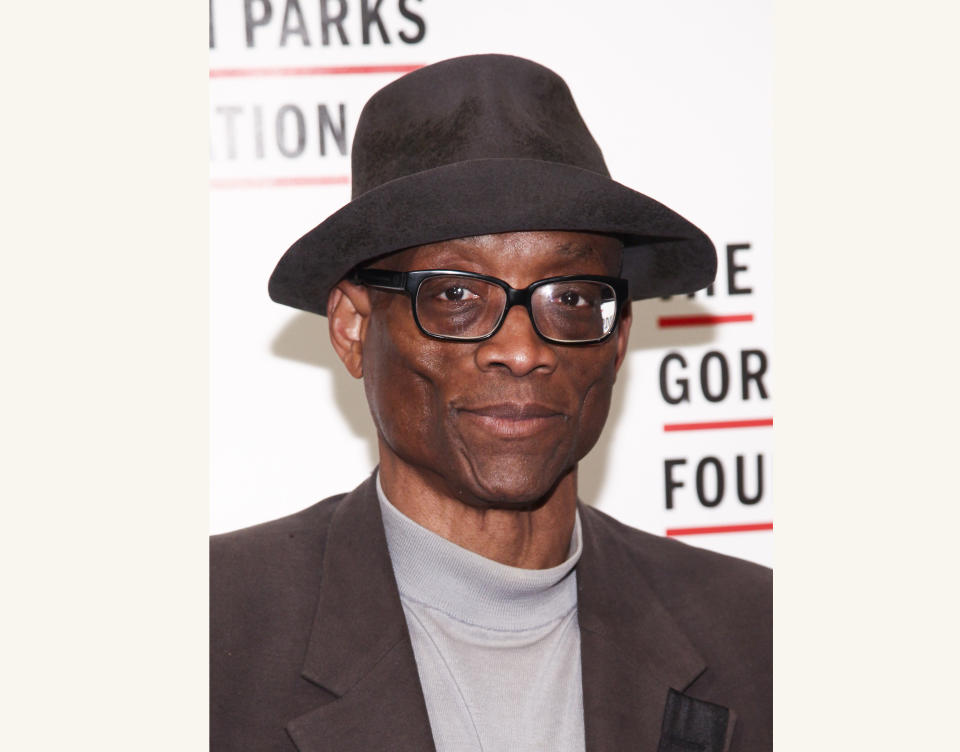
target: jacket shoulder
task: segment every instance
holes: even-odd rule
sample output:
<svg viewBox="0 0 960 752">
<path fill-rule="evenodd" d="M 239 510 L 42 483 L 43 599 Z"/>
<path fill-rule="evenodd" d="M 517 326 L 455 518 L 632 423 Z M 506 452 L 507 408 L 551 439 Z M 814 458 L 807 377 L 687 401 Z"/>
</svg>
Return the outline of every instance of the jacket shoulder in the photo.
<svg viewBox="0 0 960 752">
<path fill-rule="evenodd" d="M 294 514 L 239 530 L 210 536 L 210 572 L 211 602 L 213 606 L 225 599 L 243 592 L 248 599 L 258 590 L 274 599 L 293 584 L 309 578 L 309 573 L 315 572 L 318 580 L 329 522 L 344 493 L 324 500 Z"/>
<path fill-rule="evenodd" d="M 761 565 L 634 529 L 597 510 L 585 509 L 591 525 L 608 543 L 625 551 L 633 565 L 632 572 L 610 573 L 611 577 L 623 578 L 619 585 L 625 593 L 631 590 L 629 576 L 642 577 L 671 615 L 675 622 L 693 642 L 711 665 L 737 666 L 735 673 L 769 681 L 772 659 L 772 570 Z"/>
<path fill-rule="evenodd" d="M 589 517 L 592 525 L 606 536 L 626 548 L 658 595 L 666 600 L 710 595 L 709 601 L 733 599 L 742 602 L 751 603 L 760 610 L 769 612 L 772 600 L 772 570 L 760 564 L 689 545 L 677 540 L 651 534 L 631 527 L 596 509 L 585 507 L 580 510 Z"/>
<path fill-rule="evenodd" d="M 299 535 L 316 533 L 320 527 L 325 527 L 338 503 L 346 494 L 339 494 L 327 498 L 293 514 L 237 530 L 209 536 L 212 555 L 227 555 L 266 546 L 276 545 L 278 541 L 295 538 Z"/>
</svg>

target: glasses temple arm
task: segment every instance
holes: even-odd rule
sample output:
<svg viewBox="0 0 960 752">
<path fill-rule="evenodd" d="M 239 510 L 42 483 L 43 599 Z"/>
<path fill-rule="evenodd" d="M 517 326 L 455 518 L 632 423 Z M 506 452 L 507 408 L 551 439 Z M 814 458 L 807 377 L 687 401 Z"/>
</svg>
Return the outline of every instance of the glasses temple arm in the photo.
<svg viewBox="0 0 960 752">
<path fill-rule="evenodd" d="M 352 277 L 354 282 L 382 288 L 397 290 L 401 291 L 405 289 L 405 283 L 406 273 L 387 270 L 375 269 L 359 269 L 354 271 Z"/>
</svg>

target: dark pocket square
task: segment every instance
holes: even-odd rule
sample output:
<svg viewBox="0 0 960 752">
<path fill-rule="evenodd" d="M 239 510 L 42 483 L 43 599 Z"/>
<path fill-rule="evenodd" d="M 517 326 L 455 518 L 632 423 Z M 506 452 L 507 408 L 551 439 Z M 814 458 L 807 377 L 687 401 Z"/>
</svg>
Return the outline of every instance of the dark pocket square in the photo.
<svg viewBox="0 0 960 752">
<path fill-rule="evenodd" d="M 728 726 L 731 722 L 731 714 L 728 708 L 708 702 L 689 697 L 670 688 L 668 694 L 661 729 L 661 736 L 657 752 L 723 752 L 727 733 Z"/>
</svg>

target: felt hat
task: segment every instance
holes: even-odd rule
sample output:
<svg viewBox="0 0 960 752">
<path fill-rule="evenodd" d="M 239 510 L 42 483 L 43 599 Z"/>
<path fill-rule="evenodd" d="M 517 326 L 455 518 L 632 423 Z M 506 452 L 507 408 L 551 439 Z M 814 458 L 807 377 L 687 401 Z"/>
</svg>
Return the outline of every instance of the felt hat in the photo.
<svg viewBox="0 0 960 752">
<path fill-rule="evenodd" d="M 600 150 L 586 126 L 563 79 L 548 68 L 523 58 L 493 54 L 459 57 L 420 68 L 396 80 L 374 94 L 361 112 L 352 146 L 352 200 L 294 243 L 283 255 L 270 278 L 269 292 L 274 301 L 324 315 L 329 292 L 354 266 L 402 249 L 455 238 L 514 231 L 553 230 L 596 232 L 619 236 L 624 243 L 622 276 L 628 280 L 631 299 L 693 292 L 713 282 L 717 263 L 714 245 L 700 229 L 662 204 L 611 179 Z"/>
</svg>

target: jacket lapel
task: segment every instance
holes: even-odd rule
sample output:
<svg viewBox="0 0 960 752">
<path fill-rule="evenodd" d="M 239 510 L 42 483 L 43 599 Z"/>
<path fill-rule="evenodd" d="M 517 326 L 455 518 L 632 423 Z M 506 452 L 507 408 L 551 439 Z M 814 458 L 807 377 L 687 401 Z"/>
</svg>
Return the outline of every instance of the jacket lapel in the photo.
<svg viewBox="0 0 960 752">
<path fill-rule="evenodd" d="M 586 752 L 602 752 L 607 750 L 674 750 L 682 747 L 661 747 L 660 738 L 683 741 L 677 713 L 666 713 L 668 694 L 671 690 L 691 703 L 684 708 L 701 707 L 700 701 L 680 695 L 706 668 L 705 662 L 644 577 L 627 544 L 620 541 L 617 530 L 602 530 L 610 525 L 594 510 L 581 506 L 584 547 L 577 569 L 578 587 L 578 616 L 580 627 Z M 687 747 L 707 752 L 722 752 L 729 737 L 728 733 L 720 746 Z"/>
<path fill-rule="evenodd" d="M 288 722 L 286 730 L 300 752 L 431 752 L 435 750 L 417 668 L 387 548 L 374 482 L 372 477 L 341 500 L 329 527 L 318 605 L 301 676 L 333 694 L 334 699 Z M 606 524 L 593 509 L 580 507 L 585 547 L 577 569 L 586 752 L 635 749 L 667 752 L 698 747 L 705 752 L 721 752 L 729 746 L 734 716 L 725 708 L 680 694 L 707 668 L 704 661 L 644 577 L 628 546 L 603 528 Z M 722 746 L 715 745 L 721 726 L 724 730 Z"/>
<path fill-rule="evenodd" d="M 329 526 L 318 605 L 301 676 L 336 695 L 333 700 L 288 722 L 287 731 L 300 752 L 377 752 L 431 752 L 434 748 L 426 707 L 387 548 L 373 477 L 341 500 Z"/>
</svg>

